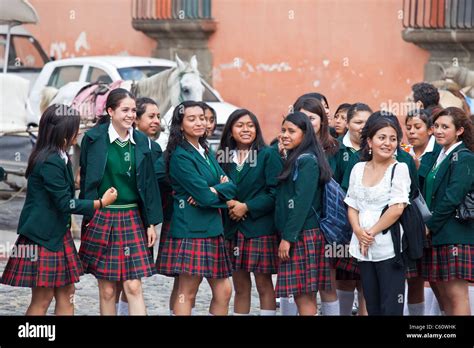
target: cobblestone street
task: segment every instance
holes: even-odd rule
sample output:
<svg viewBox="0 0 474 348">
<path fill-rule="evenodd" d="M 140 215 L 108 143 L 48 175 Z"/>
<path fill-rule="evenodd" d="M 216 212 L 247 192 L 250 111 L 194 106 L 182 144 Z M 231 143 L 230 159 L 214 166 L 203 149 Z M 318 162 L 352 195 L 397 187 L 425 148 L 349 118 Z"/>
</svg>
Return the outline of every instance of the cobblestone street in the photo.
<svg viewBox="0 0 474 348">
<path fill-rule="evenodd" d="M 7 261 L 7 256 L 17 237 L 15 230 L 24 199 L 20 197 L 0 206 L 0 274 L 2 274 Z M 145 301 L 149 315 L 169 315 L 168 302 L 173 286 L 173 279 L 169 277 L 159 275 L 155 275 L 151 277 L 143 279 Z M 92 275 L 87 274 L 82 277 L 80 282 L 76 284 L 75 305 L 76 315 L 99 315 L 99 303 L 97 281 Z M 22 288 L 0 285 L 0 315 L 24 315 L 30 300 L 31 290 L 28 288 Z M 197 295 L 196 308 L 196 313 L 200 315 L 207 315 L 211 297 L 210 287 L 204 280 Z M 251 314 L 258 315 L 259 311 L 258 306 L 259 302 L 258 295 L 254 286 L 252 290 L 252 299 Z M 49 312 L 51 315 L 54 311 L 54 302 L 50 307 Z M 233 297 L 232 297 L 230 309 L 229 313 L 232 313 L 233 303 Z M 76 239 L 76 245 L 78 251 L 80 242 Z M 156 256 L 157 246 L 155 246 L 155 254 Z"/>
</svg>

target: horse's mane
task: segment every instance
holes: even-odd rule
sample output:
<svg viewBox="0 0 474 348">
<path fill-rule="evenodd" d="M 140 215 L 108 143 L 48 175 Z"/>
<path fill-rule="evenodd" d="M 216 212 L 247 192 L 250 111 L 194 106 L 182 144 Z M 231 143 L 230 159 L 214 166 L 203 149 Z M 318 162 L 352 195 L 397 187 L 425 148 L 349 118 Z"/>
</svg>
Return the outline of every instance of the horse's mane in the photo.
<svg viewBox="0 0 474 348">
<path fill-rule="evenodd" d="M 136 85 L 136 97 L 149 97 L 154 99 L 158 104 L 160 109 L 160 113 L 163 114 L 171 107 L 171 95 L 169 91 L 170 86 L 168 85 L 170 77 L 178 69 L 174 67 L 173 68 L 165 70 L 148 78 L 138 81 Z"/>
</svg>

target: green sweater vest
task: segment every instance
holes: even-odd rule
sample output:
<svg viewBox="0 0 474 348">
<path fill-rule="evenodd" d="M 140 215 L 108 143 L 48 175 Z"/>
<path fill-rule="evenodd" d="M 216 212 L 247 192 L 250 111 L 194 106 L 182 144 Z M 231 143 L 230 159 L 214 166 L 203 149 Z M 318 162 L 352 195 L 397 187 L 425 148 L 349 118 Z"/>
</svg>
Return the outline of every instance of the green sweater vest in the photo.
<svg viewBox="0 0 474 348">
<path fill-rule="evenodd" d="M 122 205 L 136 203 L 139 201 L 139 197 L 137 189 L 135 162 L 135 145 L 129 141 L 123 142 L 117 139 L 113 142 L 108 144 L 108 150 L 106 166 L 102 180 L 99 189 L 99 196 L 101 197 L 109 187 L 114 187 L 118 192 L 118 198 L 112 205 Z"/>
</svg>

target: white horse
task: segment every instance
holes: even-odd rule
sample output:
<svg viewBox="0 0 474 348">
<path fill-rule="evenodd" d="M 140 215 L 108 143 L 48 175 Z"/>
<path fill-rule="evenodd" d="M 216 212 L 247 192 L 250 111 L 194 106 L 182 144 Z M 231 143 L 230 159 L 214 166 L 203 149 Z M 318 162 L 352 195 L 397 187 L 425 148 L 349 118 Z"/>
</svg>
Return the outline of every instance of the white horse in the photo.
<svg viewBox="0 0 474 348">
<path fill-rule="evenodd" d="M 172 112 L 177 105 L 186 100 L 202 101 L 204 89 L 198 69 L 198 63 L 195 55 L 187 62 L 183 62 L 176 54 L 176 66 L 170 69 L 165 70 L 148 78 L 137 81 L 124 81 L 113 88 L 121 87 L 131 91 L 137 98 L 142 97 L 150 97 L 158 103 L 161 117 L 161 122 L 162 130 L 158 142 L 164 150 L 168 141 L 172 116 Z M 83 82 L 70 82 L 58 90 L 52 87 L 47 87 L 42 91 L 41 112 L 48 106 L 54 104 L 65 104 L 70 106 L 80 90 L 91 83 Z"/>
</svg>

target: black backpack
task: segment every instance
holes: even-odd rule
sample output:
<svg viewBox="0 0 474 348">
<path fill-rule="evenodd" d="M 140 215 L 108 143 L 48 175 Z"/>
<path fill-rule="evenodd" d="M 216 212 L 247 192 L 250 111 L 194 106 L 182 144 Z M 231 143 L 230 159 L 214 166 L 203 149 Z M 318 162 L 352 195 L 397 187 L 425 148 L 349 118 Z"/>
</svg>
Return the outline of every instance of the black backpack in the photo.
<svg viewBox="0 0 474 348">
<path fill-rule="evenodd" d="M 402 259 L 407 257 L 411 260 L 419 260 L 423 255 L 423 251 L 425 235 L 425 225 L 423 221 L 423 217 L 418 208 L 411 200 L 409 205 L 407 205 L 399 219 L 390 227 L 383 231 L 383 234 L 387 233 L 389 229 L 392 236 L 397 263 L 404 262 Z M 402 240 L 402 251 L 404 255 L 401 254 L 400 249 L 400 224 L 403 228 L 404 233 Z M 392 183 L 397 163 L 392 167 L 391 182 Z M 388 209 L 388 205 L 383 209 L 382 214 Z"/>
</svg>

